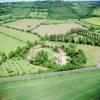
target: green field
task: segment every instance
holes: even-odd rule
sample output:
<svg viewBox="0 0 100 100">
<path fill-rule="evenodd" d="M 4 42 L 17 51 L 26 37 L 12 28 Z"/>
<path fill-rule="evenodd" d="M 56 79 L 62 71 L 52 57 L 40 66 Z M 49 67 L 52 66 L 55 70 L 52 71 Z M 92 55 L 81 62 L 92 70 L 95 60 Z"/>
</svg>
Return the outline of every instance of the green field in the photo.
<svg viewBox="0 0 100 100">
<path fill-rule="evenodd" d="M 89 18 L 85 19 L 86 22 L 92 24 L 96 25 L 100 25 L 100 18 L 98 17 L 92 17 L 94 18 Z"/>
<path fill-rule="evenodd" d="M 44 72 L 48 70 L 48 68 L 38 66 L 30 64 L 27 60 L 20 57 L 14 57 L 16 58 L 12 58 L 3 63 L 0 67 L 0 77 L 11 76 L 13 76 L 20 75 L 18 76 L 23 75 L 27 75 L 34 74 L 39 72 L 39 70 L 44 71 Z"/>
<path fill-rule="evenodd" d="M 22 17 L 20 18 L 24 17 L 27 17 L 30 12 L 31 8 L 15 8 L 11 14 L 11 16 L 14 18 L 16 18 L 19 17 L 17 18 Z"/>
<path fill-rule="evenodd" d="M 38 18 L 45 18 L 46 19 L 48 15 L 48 12 L 30 12 L 29 16 L 27 17 Z"/>
<path fill-rule="evenodd" d="M 100 70 L 97 71 L 85 72 L 80 73 L 68 74 L 67 74 L 63 76 L 60 76 L 52 78 L 48 78 L 33 80 L 23 81 L 13 82 L 9 82 L 1 84 L 0 85 L 0 92 L 1 100 L 99 100 L 100 86 L 99 87 L 100 81 Z"/>
<path fill-rule="evenodd" d="M 5 35 L 2 33 L 0 33 L 0 50 L 1 52 L 5 52 L 7 54 L 11 51 L 17 50 L 15 49 L 19 46 L 20 47 L 22 47 L 26 45 L 26 43 L 24 43 L 15 39 Z"/>
<path fill-rule="evenodd" d="M 99 7 L 95 9 L 94 8 L 93 14 L 99 16 L 100 16 L 100 8 Z"/>
<path fill-rule="evenodd" d="M 20 31 L 13 29 L 8 28 L 1 26 L 0 27 L 0 32 L 4 33 L 12 37 L 16 37 L 14 38 L 21 40 L 25 42 L 29 41 L 34 43 L 34 41 L 39 40 L 38 36 L 36 36 L 36 35 L 25 32 Z"/>
</svg>

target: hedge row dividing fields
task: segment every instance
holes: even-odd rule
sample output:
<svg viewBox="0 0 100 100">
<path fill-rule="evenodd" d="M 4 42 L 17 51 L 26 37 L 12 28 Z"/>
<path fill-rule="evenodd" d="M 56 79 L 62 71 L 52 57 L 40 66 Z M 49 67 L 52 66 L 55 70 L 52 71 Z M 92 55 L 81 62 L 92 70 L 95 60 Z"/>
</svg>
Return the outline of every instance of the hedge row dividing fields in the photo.
<svg viewBox="0 0 100 100">
<path fill-rule="evenodd" d="M 15 50 L 17 49 L 15 48 L 19 46 L 22 47 L 26 45 L 26 43 L 24 43 L 15 39 L 3 34 L 4 33 L 0 33 L 0 50 L 1 52 L 5 52 L 7 55 L 10 51 Z"/>
<path fill-rule="evenodd" d="M 23 41 L 25 42 L 29 41 L 33 43 L 38 40 L 39 40 L 39 37 L 33 34 L 32 34 L 25 32 L 20 31 L 13 29 L 8 28 L 6 27 L 0 26 L 0 32 L 4 33 L 10 36 Z"/>
</svg>

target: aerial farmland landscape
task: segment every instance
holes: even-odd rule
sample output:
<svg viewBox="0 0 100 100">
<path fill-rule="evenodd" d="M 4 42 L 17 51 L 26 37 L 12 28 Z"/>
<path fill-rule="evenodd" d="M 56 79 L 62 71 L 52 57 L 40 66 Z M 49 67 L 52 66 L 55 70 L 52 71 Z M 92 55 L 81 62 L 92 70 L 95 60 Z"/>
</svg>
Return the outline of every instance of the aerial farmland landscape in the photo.
<svg viewBox="0 0 100 100">
<path fill-rule="evenodd" d="M 0 0 L 0 100 L 100 100 L 100 1 L 91 0 L 31 0 Z"/>
</svg>

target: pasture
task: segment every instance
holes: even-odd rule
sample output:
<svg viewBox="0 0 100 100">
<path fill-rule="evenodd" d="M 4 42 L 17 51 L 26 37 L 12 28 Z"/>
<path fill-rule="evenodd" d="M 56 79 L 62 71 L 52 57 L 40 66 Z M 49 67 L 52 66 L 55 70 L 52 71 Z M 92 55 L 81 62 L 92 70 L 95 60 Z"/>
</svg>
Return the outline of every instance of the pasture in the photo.
<svg viewBox="0 0 100 100">
<path fill-rule="evenodd" d="M 29 8 L 14 8 L 11 14 L 12 17 L 15 18 L 20 18 L 27 17 L 31 9 Z"/>
<path fill-rule="evenodd" d="M 99 7 L 95 9 L 94 8 L 93 14 L 99 16 L 100 16 L 100 8 Z"/>
<path fill-rule="evenodd" d="M 49 35 L 54 34 L 63 34 L 68 32 L 73 28 L 84 28 L 80 25 L 75 23 L 69 23 L 65 24 L 61 24 L 53 25 L 55 24 L 46 25 L 42 25 L 39 27 L 33 30 L 32 32 L 35 32 L 41 35 L 42 36 L 46 35 L 45 34 Z"/>
<path fill-rule="evenodd" d="M 18 76 L 23 75 L 27 75 L 34 74 L 39 72 L 39 70 L 44 71 L 44 72 L 48 70 L 48 68 L 43 67 L 35 65 L 30 64 L 26 59 L 19 57 L 15 57 L 13 58 L 12 58 L 3 63 L 0 67 L 0 73 L 2 70 L 2 73 L 0 75 L 1 77 L 8 76 L 13 76 L 20 75 Z M 7 72 L 9 74 L 6 74 Z M 5 72 L 6 69 L 6 73 Z"/>
<path fill-rule="evenodd" d="M 5 35 L 2 33 L 0 33 L 0 50 L 1 52 L 5 52 L 7 54 L 11 51 L 17 50 L 15 49 L 19 46 L 20 47 L 22 47 L 26 45 L 26 43 L 24 43 L 15 39 Z"/>
<path fill-rule="evenodd" d="M 99 83 L 100 85 L 99 75 L 100 77 L 100 70 L 96 71 L 84 72 L 80 73 L 66 74 L 62 76 L 54 77 L 50 78 L 46 78 L 34 80 L 22 81 L 11 82 L 3 83 L 0 84 L 0 94 L 1 100 L 34 100 L 96 100 L 97 98 L 99 99 L 100 88 Z"/>
<path fill-rule="evenodd" d="M 99 54 L 100 50 L 100 47 L 93 46 L 87 45 L 77 45 L 77 47 L 83 50 L 87 56 L 88 58 L 91 62 L 92 63 L 99 64 L 100 62 L 100 52 Z"/>
<path fill-rule="evenodd" d="M 22 29 L 26 31 L 27 30 L 29 30 L 35 27 L 36 27 L 45 21 L 44 19 L 23 19 L 19 20 L 12 22 L 4 24 L 2 25 L 7 26 L 12 28 L 21 29 Z"/>
<path fill-rule="evenodd" d="M 29 16 L 27 17 L 38 18 L 42 18 L 40 19 L 44 18 L 43 19 L 45 18 L 46 19 L 48 15 L 48 12 L 30 12 Z"/>
<path fill-rule="evenodd" d="M 89 18 L 85 19 L 86 22 L 92 24 L 96 25 L 100 25 L 100 18 L 98 17 L 94 18 L 96 17 L 91 17 L 93 18 Z"/>
<path fill-rule="evenodd" d="M 0 26 L 0 32 L 4 33 L 10 36 L 15 38 L 24 42 L 30 41 L 30 42 L 34 43 L 34 41 L 39 40 L 39 37 L 33 34 L 21 31 L 15 30 L 16 29 L 11 29 L 6 27 Z"/>
</svg>

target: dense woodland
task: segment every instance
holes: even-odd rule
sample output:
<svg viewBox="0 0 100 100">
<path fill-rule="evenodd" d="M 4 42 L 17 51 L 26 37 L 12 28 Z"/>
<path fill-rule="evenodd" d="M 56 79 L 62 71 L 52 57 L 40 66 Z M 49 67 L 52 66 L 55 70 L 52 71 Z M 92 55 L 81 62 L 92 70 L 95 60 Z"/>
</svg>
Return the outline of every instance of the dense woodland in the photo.
<svg viewBox="0 0 100 100">
<path fill-rule="evenodd" d="M 87 2 L 89 3 L 85 2 L 82 3 L 78 2 L 66 2 L 62 0 L 57 0 L 51 1 L 53 0 L 50 0 L 46 1 L 40 1 L 32 2 L 28 2 L 24 3 L 26 2 L 16 3 L 17 2 L 11 3 L 0 3 L 0 15 L 3 15 L 10 14 L 17 10 L 18 9 L 20 10 L 25 9 L 29 9 L 30 13 L 31 11 L 34 12 L 39 12 L 37 13 L 43 12 L 47 12 L 48 14 L 48 18 L 51 19 L 64 19 L 68 18 L 67 19 L 71 18 L 78 19 L 91 17 L 95 16 L 99 16 L 100 15 L 95 15 L 93 14 L 93 10 L 97 8 L 98 6 L 99 8 L 98 2 Z M 18 15 L 17 17 L 19 17 Z"/>
</svg>

